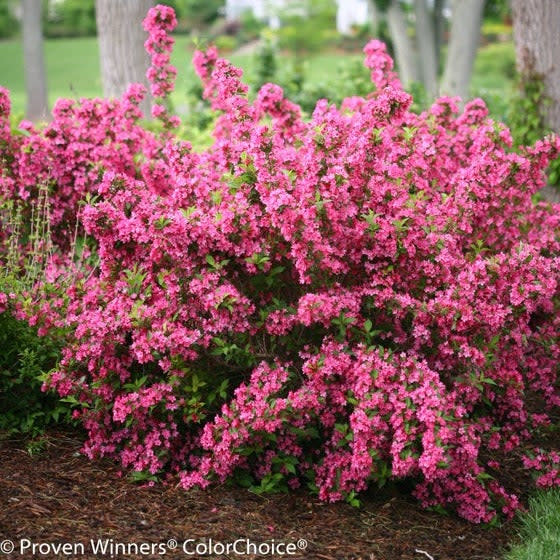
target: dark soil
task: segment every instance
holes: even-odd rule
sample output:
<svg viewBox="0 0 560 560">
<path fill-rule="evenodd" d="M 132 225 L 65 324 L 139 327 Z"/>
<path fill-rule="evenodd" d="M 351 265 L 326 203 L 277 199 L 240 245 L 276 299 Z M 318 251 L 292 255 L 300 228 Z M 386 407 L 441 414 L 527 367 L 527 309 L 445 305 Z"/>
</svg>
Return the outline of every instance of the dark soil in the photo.
<svg viewBox="0 0 560 560">
<path fill-rule="evenodd" d="M 499 559 L 515 532 L 515 524 L 507 523 L 499 527 L 487 528 L 471 524 L 453 515 L 443 515 L 422 510 L 414 500 L 396 487 L 364 497 L 362 507 L 357 509 L 343 503 L 325 504 L 305 494 L 261 496 L 242 489 L 220 486 L 207 491 L 186 491 L 170 486 L 140 487 L 118 476 L 117 468 L 108 461 L 92 462 L 79 453 L 80 441 L 75 434 L 59 433 L 48 436 L 44 449 L 36 455 L 30 455 L 24 442 L 13 440 L 0 441 L 0 542 L 10 538 L 17 547 L 12 554 L 0 554 L 1 558 L 110 558 L 91 551 L 90 539 L 113 539 L 113 543 L 166 543 L 171 538 L 179 542 L 178 548 L 161 553 L 138 555 L 115 554 L 113 558 L 277 558 L 393 560 L 448 560 Z M 188 555 L 181 548 L 186 539 L 211 539 L 223 543 L 232 542 L 239 538 L 249 539 L 254 543 L 296 543 L 305 538 L 306 548 L 291 556 L 222 554 Z M 84 543 L 85 554 L 65 554 L 48 551 L 44 554 L 20 553 L 20 540 L 25 538 L 35 543 Z"/>
</svg>

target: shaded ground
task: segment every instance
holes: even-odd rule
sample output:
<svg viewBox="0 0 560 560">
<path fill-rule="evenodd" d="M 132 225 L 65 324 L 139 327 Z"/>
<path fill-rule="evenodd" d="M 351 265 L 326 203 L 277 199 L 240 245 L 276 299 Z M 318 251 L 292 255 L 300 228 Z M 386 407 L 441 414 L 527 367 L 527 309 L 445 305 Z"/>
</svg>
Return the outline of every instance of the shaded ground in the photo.
<svg viewBox="0 0 560 560">
<path fill-rule="evenodd" d="M 116 543 L 164 543 L 175 538 L 179 544 L 177 550 L 140 556 L 115 554 L 113 558 L 278 558 L 282 556 L 238 555 L 234 553 L 209 555 L 187 555 L 181 548 L 186 538 L 200 541 L 211 538 L 222 543 L 232 542 L 239 538 L 249 539 L 254 543 L 295 543 L 304 538 L 308 546 L 294 555 L 283 557 L 330 560 L 379 560 L 412 559 L 457 560 L 498 559 L 515 529 L 511 523 L 497 528 L 485 528 L 470 524 L 457 518 L 424 511 L 411 499 L 394 489 L 382 495 L 366 496 L 359 510 L 344 504 L 324 504 L 306 495 L 259 496 L 244 490 L 222 486 L 211 490 L 186 492 L 169 486 L 139 487 L 117 476 L 117 469 L 109 462 L 91 462 L 79 454 L 80 440 L 72 434 L 58 434 L 49 436 L 45 449 L 39 455 L 31 456 L 21 441 L 0 441 L 0 548 L 4 539 L 11 539 L 17 546 L 13 554 L 0 554 L 1 558 L 110 558 L 109 552 L 104 556 L 91 553 L 90 539 L 112 539 Z M 50 552 L 33 555 L 28 549 L 23 556 L 19 552 L 19 541 L 24 538 L 37 543 L 84 543 L 85 554 L 72 555 Z"/>
</svg>

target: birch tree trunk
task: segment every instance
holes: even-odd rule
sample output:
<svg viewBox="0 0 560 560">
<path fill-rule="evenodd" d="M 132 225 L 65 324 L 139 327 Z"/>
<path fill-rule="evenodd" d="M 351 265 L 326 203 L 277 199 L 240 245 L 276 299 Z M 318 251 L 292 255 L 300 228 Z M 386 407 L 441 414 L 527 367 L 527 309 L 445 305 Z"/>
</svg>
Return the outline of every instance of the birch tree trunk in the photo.
<svg viewBox="0 0 560 560">
<path fill-rule="evenodd" d="M 556 132 L 560 134 L 560 2 L 556 0 L 512 0 L 512 9 L 517 66 L 522 79 L 534 79 L 537 75 L 544 80 L 544 92 L 550 103 L 541 108 L 547 125 Z"/>
<path fill-rule="evenodd" d="M 48 118 L 48 107 L 42 29 L 42 0 L 22 0 L 22 27 L 26 92 L 27 96 L 26 113 L 27 118 L 32 121 L 42 120 Z"/>
<path fill-rule="evenodd" d="M 481 21 L 484 4 L 484 0 L 454 0 L 452 7 L 452 15 L 451 32 L 445 69 L 442 81 L 441 92 L 450 95 L 458 95 L 465 101 L 469 95 L 469 88 L 475 57 L 479 42 Z"/>
<path fill-rule="evenodd" d="M 438 87 L 437 78 L 437 74 L 436 39 L 434 27 L 434 19 L 431 14 L 427 4 L 427 0 L 415 0 L 414 4 L 416 20 L 416 35 L 419 49 L 422 74 L 422 82 L 428 94 L 433 98 L 437 95 Z"/>
<path fill-rule="evenodd" d="M 408 86 L 412 82 L 419 81 L 420 77 L 414 47 L 407 30 L 407 22 L 398 0 L 392 0 L 386 12 L 387 21 L 390 33 L 393 40 L 395 55 L 401 81 L 404 87 Z"/>
<path fill-rule="evenodd" d="M 96 0 L 96 18 L 100 57 L 101 75 L 105 97 L 118 97 L 125 91 L 130 83 L 142 83 L 149 89 L 146 73 L 149 66 L 149 58 L 144 48 L 144 43 L 147 38 L 147 33 L 143 30 L 142 22 L 148 11 L 154 4 L 154 0 Z M 150 118 L 150 101 L 148 96 L 142 104 L 141 108 L 146 118 Z"/>
</svg>

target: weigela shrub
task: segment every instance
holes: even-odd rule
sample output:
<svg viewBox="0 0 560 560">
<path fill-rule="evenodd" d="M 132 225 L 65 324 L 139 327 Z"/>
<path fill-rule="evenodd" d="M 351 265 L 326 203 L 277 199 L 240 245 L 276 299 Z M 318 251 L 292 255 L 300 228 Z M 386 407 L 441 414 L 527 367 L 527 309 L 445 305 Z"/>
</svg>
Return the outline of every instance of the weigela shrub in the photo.
<svg viewBox="0 0 560 560">
<path fill-rule="evenodd" d="M 49 254 L 50 242 L 48 212 L 48 196 L 44 187 L 38 187 L 38 197 L 32 202 L 33 214 L 32 224 L 24 227 L 21 207 L 14 198 L 0 196 L 0 430 L 1 434 L 23 433 L 29 436 L 38 436 L 50 425 L 69 420 L 71 409 L 52 394 L 41 392 L 45 372 L 55 366 L 60 356 L 60 342 L 52 330 L 48 339 L 38 336 L 37 329 L 27 321 L 22 309 L 23 302 L 28 298 L 31 305 L 30 289 L 42 275 Z M 10 129 L 8 123 L 0 119 L 0 157 L 4 165 L 17 148 L 17 143 L 10 138 Z M 0 92 L 0 115 L 5 116 L 9 115 L 9 100 L 4 90 Z M 7 170 L 3 164 L 3 174 Z"/>
<path fill-rule="evenodd" d="M 140 126 L 138 122 L 142 115 L 138 106 L 145 93 L 145 87 L 139 84 L 132 84 L 122 99 L 82 99 L 78 101 L 66 99 L 58 99 L 53 110 L 51 122 L 41 130 L 28 121 L 22 121 L 16 134 L 11 132 L 9 122 L 9 102 L 7 89 L 0 89 L 0 162 L 2 169 L 0 176 L 0 197 L 14 199 L 31 204 L 38 197 L 38 185 L 48 185 L 51 196 L 50 223 L 55 241 L 61 246 L 68 247 L 74 235 L 79 205 L 88 193 L 93 194 L 105 170 L 109 168 L 131 176 L 144 171 L 147 181 L 157 173 L 156 166 L 150 164 L 143 158 L 156 159 L 161 146 L 155 136 Z M 27 213 L 29 224 L 31 213 L 29 207 Z"/>
<path fill-rule="evenodd" d="M 560 208 L 532 203 L 532 195 L 543 185 L 545 165 L 558 153 L 558 140 L 547 138 L 521 154 L 512 152 L 509 130 L 488 118 L 482 100 L 472 101 L 460 112 L 454 99 L 442 98 L 420 116 L 409 111 L 411 97 L 403 91 L 382 43 L 373 40 L 364 49 L 374 88 L 370 96 L 348 98 L 338 107 L 319 101 L 310 121 L 272 84 L 264 85 L 251 104 L 240 72 L 211 49 L 195 54 L 194 64 L 218 118 L 213 147 L 198 154 L 171 133 L 169 122 L 161 136 L 146 134 L 119 102 L 58 102 L 65 112 L 64 138 L 86 138 L 87 149 L 57 151 L 58 117 L 43 131 L 32 130 L 20 147 L 37 144 L 45 154 L 56 154 L 57 179 L 66 169 L 69 189 L 58 195 L 59 212 L 72 210 L 85 185 L 97 197 L 80 213 L 84 229 L 97 245 L 99 267 L 70 285 L 63 308 L 45 302 L 32 318 L 43 325 L 70 328 L 70 340 L 47 385 L 82 404 L 78 413 L 89 435 L 84 449 L 90 457 L 111 456 L 142 480 L 174 472 L 186 489 L 233 477 L 268 491 L 308 485 L 323 499 L 356 501 L 356 493 L 391 479 L 409 479 L 415 482 L 415 495 L 427 506 L 451 506 L 471 522 L 489 521 L 500 511 L 510 516 L 519 503 L 503 486 L 493 452 L 515 449 L 549 420 L 558 405 Z M 164 50 L 173 15 L 159 5 L 148 15 L 146 26 Z M 25 190 L 40 163 L 18 153 L 14 189 Z M 97 138 L 79 115 L 95 107 Z M 162 97 L 169 91 L 169 82 L 154 80 Z M 130 140 L 111 138 L 119 130 Z M 84 176 L 83 185 L 69 179 Z"/>
</svg>

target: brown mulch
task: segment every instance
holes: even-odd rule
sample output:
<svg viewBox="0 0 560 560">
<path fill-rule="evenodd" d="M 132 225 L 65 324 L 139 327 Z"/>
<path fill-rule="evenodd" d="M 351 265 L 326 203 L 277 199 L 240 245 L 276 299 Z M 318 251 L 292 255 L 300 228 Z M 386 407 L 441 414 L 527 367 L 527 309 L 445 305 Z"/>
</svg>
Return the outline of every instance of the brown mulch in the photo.
<svg viewBox="0 0 560 560">
<path fill-rule="evenodd" d="M 112 539 L 116 543 L 164 543 L 175 538 L 180 546 L 163 554 L 115 555 L 116 558 L 277 558 L 281 556 L 223 555 L 189 556 L 180 548 L 186 539 L 232 542 L 239 538 L 249 539 L 254 543 L 297 543 L 299 539 L 305 539 L 306 548 L 287 558 L 299 558 L 329 560 L 409 560 L 458 560 L 497 559 L 502 557 L 504 548 L 514 535 L 515 527 L 511 522 L 492 529 L 474 525 L 455 517 L 423 511 L 414 500 L 394 487 L 384 492 L 365 496 L 359 510 L 343 503 L 325 504 L 304 493 L 263 497 L 242 489 L 222 486 L 205 491 L 186 491 L 170 486 L 141 487 L 117 476 L 117 468 L 108 461 L 91 462 L 79 453 L 80 441 L 76 434 L 58 433 L 49 435 L 42 453 L 31 456 L 22 441 L 0 441 L 0 543 L 8 538 L 17 545 L 14 554 L 0 554 L 1 558 L 109 558 L 109 554 L 95 556 L 90 549 L 90 539 Z M 24 537 L 35 543 L 84 543 L 85 555 L 58 555 L 53 552 L 34 556 L 28 551 L 22 556 L 17 548 Z"/>
</svg>

